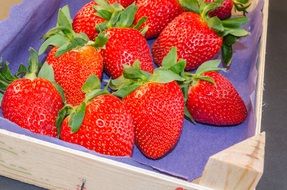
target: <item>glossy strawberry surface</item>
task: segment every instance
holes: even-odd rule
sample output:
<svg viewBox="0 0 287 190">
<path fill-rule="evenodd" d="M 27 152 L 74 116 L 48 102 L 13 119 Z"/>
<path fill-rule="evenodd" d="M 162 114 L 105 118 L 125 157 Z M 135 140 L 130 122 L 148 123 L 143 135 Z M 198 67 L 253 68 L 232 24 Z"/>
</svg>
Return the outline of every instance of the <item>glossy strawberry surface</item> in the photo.
<svg viewBox="0 0 287 190">
<path fill-rule="evenodd" d="M 70 51 L 58 57 L 55 57 L 56 48 L 53 48 L 49 53 L 47 58 L 47 62 L 53 66 L 54 72 L 56 82 L 63 88 L 66 100 L 68 104 L 77 105 L 82 102 L 85 96 L 81 89 L 83 85 L 89 76 L 93 75 L 93 74 L 100 78 L 102 77 L 103 67 L 103 59 L 100 53 L 94 48 L 90 46 L 85 46 L 78 49 Z"/>
<path fill-rule="evenodd" d="M 170 22 L 177 16 L 183 12 L 183 10 L 177 0 L 137 0 L 136 3 L 138 7 L 138 11 L 136 15 L 136 22 L 137 22 L 143 17 L 147 17 L 147 21 L 145 25 L 148 25 L 148 30 L 146 34 L 146 38 L 148 38 L 148 39 L 157 37 L 160 33 L 168 24 Z"/>
<path fill-rule="evenodd" d="M 96 11 L 94 7 L 96 5 L 95 1 L 91 1 L 85 5 L 78 11 L 73 20 L 73 28 L 75 32 L 80 33 L 82 32 L 87 34 L 90 40 L 94 40 L 98 33 L 96 30 L 96 25 L 100 24 L 100 23 L 104 22 L 104 19 L 96 15 Z"/>
<path fill-rule="evenodd" d="M 174 148 L 180 137 L 183 125 L 184 115 L 184 98 L 179 86 L 175 81 L 167 84 L 153 83 L 147 83 L 137 89 L 125 98 L 124 97 L 124 102 L 132 116 L 135 127 L 135 138 L 137 146 L 146 157 L 153 159 L 158 159 L 164 156 Z"/>
<path fill-rule="evenodd" d="M 59 111 L 63 106 L 62 97 L 56 89 L 51 82 L 45 79 L 38 78 L 33 80 L 27 79 L 18 79 L 11 83 L 8 87 L 4 94 L 1 107 L 3 112 L 3 116 L 11 121 L 16 123 L 21 127 L 29 130 L 35 133 L 56 137 L 57 133 L 56 124 L 56 119 Z"/>
<path fill-rule="evenodd" d="M 184 12 L 173 20 L 162 32 L 155 42 L 153 46 L 152 51 L 154 58 L 155 63 L 159 65 L 161 64 L 163 59 L 174 45 L 177 49 L 179 58 L 186 59 L 187 63 L 186 70 L 191 70 L 195 69 L 199 66 L 206 61 L 211 59 L 217 55 L 221 48 L 222 44 L 222 37 L 218 36 L 215 31 L 214 31 L 208 27 L 207 23 L 203 21 L 199 14 L 189 12 Z"/>
<path fill-rule="evenodd" d="M 85 116 L 82 124 L 78 132 L 74 133 L 71 132 L 71 128 L 69 126 L 69 117 L 64 120 L 62 127 L 61 135 L 61 139 L 65 141 L 78 144 L 102 154 L 116 156 L 131 156 L 134 142 L 134 128 L 132 118 L 130 114 L 128 114 L 124 105 L 120 99 L 112 95 L 102 95 L 95 98 L 87 105 L 86 110 Z"/>
<path fill-rule="evenodd" d="M 120 3 L 123 7 L 127 7 L 132 4 L 135 0 L 108 0 L 109 3 Z"/>
<path fill-rule="evenodd" d="M 126 28 L 112 28 L 107 30 L 108 41 L 105 48 L 101 51 L 104 58 L 104 66 L 105 70 L 112 78 L 116 78 L 122 75 L 123 71 L 123 64 L 131 65 L 138 59 L 141 63 L 141 69 L 151 73 L 153 70 L 152 58 L 150 52 L 147 42 L 140 32 L 134 29 Z"/>
<path fill-rule="evenodd" d="M 217 72 L 208 72 L 203 75 L 210 77 L 214 80 L 215 84 L 205 81 L 200 81 L 194 86 L 190 87 L 188 94 L 187 107 L 194 120 L 198 122 L 208 124 L 222 126 L 235 125 L 239 124 L 243 122 L 247 116 L 247 110 L 245 105 L 243 101 L 236 90 L 230 82 L 230 81 Z"/>
</svg>

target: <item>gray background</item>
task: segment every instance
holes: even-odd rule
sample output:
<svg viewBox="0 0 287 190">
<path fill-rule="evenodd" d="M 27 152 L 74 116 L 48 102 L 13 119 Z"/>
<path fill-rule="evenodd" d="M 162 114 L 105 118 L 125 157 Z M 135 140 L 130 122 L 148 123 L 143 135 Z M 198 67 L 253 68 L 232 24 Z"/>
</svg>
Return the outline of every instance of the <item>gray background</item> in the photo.
<svg viewBox="0 0 287 190">
<path fill-rule="evenodd" d="M 287 43 L 287 27 L 286 22 L 287 6 L 287 1 L 283 0 L 271 0 L 269 9 L 269 21 L 268 34 L 267 53 L 265 79 L 264 106 L 262 129 L 267 132 L 267 138 L 265 162 L 265 169 L 263 177 L 257 189 L 260 190 L 275 190 L 280 189 L 282 190 L 287 189 L 287 142 L 287 126 L 285 126 L 287 121 Z M 40 188 L 35 187 L 2 177 L 0 177 L 0 190 L 43 190 Z"/>
</svg>

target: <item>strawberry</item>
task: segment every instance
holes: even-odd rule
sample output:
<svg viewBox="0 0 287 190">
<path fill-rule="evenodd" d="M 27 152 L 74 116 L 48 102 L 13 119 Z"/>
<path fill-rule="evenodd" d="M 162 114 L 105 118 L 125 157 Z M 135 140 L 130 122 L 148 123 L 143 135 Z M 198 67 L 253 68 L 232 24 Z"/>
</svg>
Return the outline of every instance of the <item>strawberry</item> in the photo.
<svg viewBox="0 0 287 190">
<path fill-rule="evenodd" d="M 59 14 L 58 23 L 56 28 L 50 30 L 45 36 L 46 40 L 43 44 L 40 49 L 40 54 L 43 53 L 48 46 L 51 45 L 55 46 L 49 53 L 47 58 L 47 62 L 53 67 L 56 81 L 63 89 L 67 103 L 72 105 L 76 105 L 80 104 L 83 100 L 85 95 L 81 90 L 81 88 L 87 79 L 91 75 L 95 75 L 101 78 L 103 70 L 103 59 L 101 55 L 96 48 L 92 46 L 94 42 L 90 42 L 85 34 L 79 34 L 75 33 L 72 29 L 71 20 L 68 13 L 69 12 L 67 7 L 62 8 L 64 9 L 60 9 Z"/>
<path fill-rule="evenodd" d="M 101 31 L 95 42 L 100 44 L 98 46 L 103 47 L 102 52 L 104 59 L 104 67 L 107 74 L 113 78 L 117 78 L 122 75 L 123 71 L 123 65 L 126 64 L 130 65 L 134 63 L 135 60 L 139 60 L 141 63 L 141 69 L 149 72 L 153 71 L 152 57 L 151 57 L 147 41 L 138 29 L 143 21 L 145 19 L 141 19 L 137 25 L 133 26 L 134 17 L 137 9 L 137 7 L 133 4 L 121 12 L 117 12 L 109 18 L 99 12 L 103 18 L 105 18 L 107 21 L 97 26 L 98 30 Z"/>
<path fill-rule="evenodd" d="M 54 83 L 46 79 L 45 73 L 49 73 L 49 71 L 45 71 L 41 70 L 37 78 L 36 74 L 38 71 L 38 62 L 37 51 L 30 49 L 29 69 L 28 72 L 22 64 L 19 70 L 22 73 L 27 73 L 23 78 L 18 78 L 18 76 L 13 76 L 10 71 L 7 64 L 5 64 L 0 73 L 1 77 L 0 84 L 2 90 L 5 90 L 1 105 L 3 116 L 21 127 L 29 130 L 35 133 L 52 136 L 56 136 L 57 132 L 56 125 L 56 120 L 58 113 L 63 106 L 63 100 Z"/>
<path fill-rule="evenodd" d="M 211 17 L 216 16 L 220 19 L 222 19 L 220 20 L 226 19 L 231 17 L 232 10 L 234 5 L 233 4 L 233 0 L 223 0 L 223 3 L 222 1 L 221 6 L 214 10 L 209 13 L 209 14 Z M 214 0 L 205 0 L 205 2 L 214 2 Z"/>
<path fill-rule="evenodd" d="M 209 16 L 214 17 L 212 16 L 217 16 L 218 18 L 222 20 L 230 18 L 232 14 L 233 6 L 235 9 L 235 11 L 243 12 L 244 16 L 247 12 L 247 9 L 250 5 L 249 0 L 220 0 L 220 6 L 214 10 L 209 13 Z M 215 0 L 205 0 L 205 2 L 209 3 L 211 2 L 215 2 Z"/>
<path fill-rule="evenodd" d="M 210 3 L 208 4 L 202 4 L 200 10 L 203 10 L 200 15 L 192 12 L 184 12 L 173 20 L 162 32 L 153 45 L 152 51 L 155 63 L 160 65 L 163 58 L 173 46 L 177 47 L 179 56 L 181 58 L 186 59 L 187 63 L 186 71 L 195 69 L 204 62 L 211 59 L 216 56 L 222 48 L 222 55 L 225 65 L 228 66 L 231 64 L 232 56 L 232 46 L 238 38 L 248 35 L 248 32 L 240 28 L 241 25 L 247 22 L 247 18 L 245 17 L 232 18 L 227 20 L 222 21 L 215 17 L 210 18 L 207 14 L 219 5 Z"/>
<path fill-rule="evenodd" d="M 131 115 L 128 113 L 125 106 L 121 100 L 115 96 L 108 93 L 107 90 L 99 90 L 100 86 L 100 80 L 95 76 L 91 76 L 83 87 L 83 91 L 87 93 L 86 98 L 80 105 L 74 108 L 66 107 L 62 110 L 62 118 L 58 117 L 60 122 L 68 113 L 69 116 L 65 118 L 59 130 L 61 139 L 65 141 L 78 144 L 102 154 L 116 156 L 131 156 L 134 142 L 134 128 Z"/>
<path fill-rule="evenodd" d="M 137 22 L 143 17 L 147 17 L 147 22 L 144 24 L 148 26 L 148 30 L 145 35 L 147 39 L 149 39 L 157 37 L 160 33 L 168 24 L 170 22 L 177 16 L 183 12 L 183 10 L 180 5 L 178 1 L 179 0 L 136 0 L 136 4 L 139 8 L 137 12 L 135 21 Z"/>
<path fill-rule="evenodd" d="M 131 114 L 135 125 L 135 140 L 136 144 L 142 153 L 147 157 L 153 159 L 157 159 L 161 158 L 171 151 L 175 146 L 180 137 L 183 125 L 184 115 L 184 98 L 179 85 L 173 80 L 183 80 L 179 75 L 174 73 L 172 70 L 183 70 L 184 68 L 185 62 L 181 60 L 177 65 L 176 60 L 173 58 L 176 51 L 173 51 L 165 60 L 162 68 L 156 69 L 152 75 L 141 70 L 138 62 L 131 66 L 125 66 L 124 75 L 121 77 L 111 82 L 111 89 L 117 89 L 115 95 L 122 97 L 127 109 Z"/>
<path fill-rule="evenodd" d="M 96 30 L 96 25 L 100 23 L 104 22 L 104 19 L 98 16 L 97 17 L 97 13 L 94 7 L 95 7 L 96 3 L 95 1 L 91 1 L 83 6 L 76 14 L 76 15 L 73 20 L 73 28 L 75 32 L 80 33 L 82 32 L 87 34 L 90 40 L 94 40 L 95 38 L 98 34 Z"/>
<path fill-rule="evenodd" d="M 121 4 L 123 7 L 127 7 L 132 4 L 135 0 L 108 0 L 108 1 L 110 4 L 117 3 Z"/>
<path fill-rule="evenodd" d="M 235 125 L 239 124 L 243 122 L 247 116 L 247 110 L 245 105 L 239 94 L 234 87 L 230 81 L 222 75 L 214 70 L 218 70 L 218 66 L 220 62 L 215 60 L 206 63 L 199 67 L 196 73 L 192 75 L 192 81 L 187 87 L 187 101 L 186 105 L 189 112 L 191 116 L 194 120 L 198 122 L 212 125 L 223 126 L 228 126 Z"/>
</svg>

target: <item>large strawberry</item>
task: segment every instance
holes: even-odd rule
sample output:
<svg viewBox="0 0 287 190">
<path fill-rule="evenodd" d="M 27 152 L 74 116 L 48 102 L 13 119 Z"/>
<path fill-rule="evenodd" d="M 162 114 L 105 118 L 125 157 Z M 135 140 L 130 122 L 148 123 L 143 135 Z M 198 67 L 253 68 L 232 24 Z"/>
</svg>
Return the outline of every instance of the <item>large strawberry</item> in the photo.
<svg viewBox="0 0 287 190">
<path fill-rule="evenodd" d="M 84 94 L 81 90 L 81 88 L 87 79 L 91 75 L 96 75 L 100 78 L 102 77 L 103 67 L 103 59 L 101 55 L 97 49 L 93 46 L 94 42 L 89 41 L 86 35 L 82 33 L 81 34 L 75 33 L 72 29 L 71 20 L 69 16 L 69 11 L 67 7 L 62 8 L 64 9 L 60 9 L 58 19 L 57 27 L 52 29 L 44 36 L 46 40 L 43 44 L 40 49 L 40 54 L 43 53 L 48 46 L 51 45 L 55 46 L 49 53 L 47 59 L 48 63 L 53 66 L 56 82 L 63 88 L 67 103 L 74 105 L 77 105 L 82 102 L 84 98 Z"/>
<path fill-rule="evenodd" d="M 198 69 L 194 75 L 189 73 L 187 78 L 192 79 L 186 81 L 185 91 L 187 96 L 187 101 L 186 105 L 189 112 L 191 116 L 194 120 L 198 122 L 212 125 L 223 126 L 237 125 L 243 122 L 247 116 L 247 110 L 245 105 L 239 94 L 233 86 L 231 82 L 221 74 L 217 72 L 220 61 L 214 60 L 216 61 L 210 61 L 203 64 Z"/>
<path fill-rule="evenodd" d="M 133 25 L 134 18 L 137 8 L 133 3 L 123 11 L 114 13 L 112 16 L 107 16 L 101 12 L 99 12 L 101 16 L 107 20 L 107 21 L 97 26 L 98 30 L 103 32 L 100 33 L 96 40 L 96 43 L 99 43 L 99 46 L 104 46 L 102 50 L 102 54 L 104 58 L 104 66 L 105 70 L 112 78 L 116 78 L 122 75 L 123 71 L 123 65 L 125 64 L 132 65 L 138 59 L 141 63 L 141 69 L 149 72 L 153 71 L 152 57 L 151 57 L 147 41 L 142 34 L 138 29 L 139 29 L 144 19 L 141 19 L 137 25 Z"/>
<path fill-rule="evenodd" d="M 193 12 L 184 12 L 173 20 L 162 32 L 155 42 L 152 50 L 155 62 L 155 63 L 160 65 L 163 58 L 172 46 L 177 46 L 179 57 L 187 60 L 187 70 L 191 70 L 195 69 L 204 62 L 211 59 L 216 56 L 222 48 L 222 55 L 224 62 L 227 66 L 230 65 L 232 58 L 232 46 L 238 38 L 248 35 L 248 32 L 240 28 L 241 25 L 247 22 L 247 17 L 241 17 L 233 18 L 222 21 L 216 17 L 209 18 L 208 13 L 218 7 L 219 3 L 202 3 L 199 9 L 201 11 L 201 15 Z M 190 9 L 193 9 L 191 5 Z"/>
<path fill-rule="evenodd" d="M 78 144 L 102 154 L 116 156 L 131 156 L 134 142 L 134 128 L 131 115 L 127 112 L 126 107 L 120 99 L 113 95 L 109 94 L 107 90 L 100 90 L 100 82 L 98 78 L 94 76 L 91 76 L 83 87 L 83 90 L 86 94 L 86 98 L 79 106 L 74 108 L 67 106 L 61 111 L 61 117 L 59 117 L 59 127 L 60 138 L 65 141 Z M 66 115 L 70 115 L 66 117 L 61 126 L 61 121 Z"/>
<path fill-rule="evenodd" d="M 123 7 L 127 7 L 132 4 L 135 0 L 108 0 L 109 3 L 118 3 L 122 5 Z"/>
<path fill-rule="evenodd" d="M 176 72 L 180 73 L 184 68 L 185 62 L 181 60 L 177 65 L 175 54 L 175 48 L 173 51 L 165 60 L 162 68 L 156 69 L 152 75 L 139 69 L 139 63 L 136 63 L 132 66 L 125 66 L 124 75 L 116 80 L 112 81 L 111 85 L 113 89 L 118 89 L 115 95 L 122 97 L 124 102 L 132 116 L 135 127 L 135 140 L 138 147 L 145 156 L 152 159 L 158 159 L 164 156 L 172 150 L 175 146 L 180 137 L 183 125 L 184 115 L 184 98 L 179 85 L 173 80 L 183 80 Z"/>
<path fill-rule="evenodd" d="M 147 17 L 147 22 L 144 24 L 148 26 L 148 29 L 145 35 L 147 39 L 149 39 L 157 37 L 160 33 L 168 24 L 170 22 L 177 16 L 183 12 L 183 10 L 180 5 L 178 1 L 179 0 L 136 0 L 136 4 L 139 8 L 136 15 L 136 21 L 138 21 L 143 17 Z"/>
<path fill-rule="evenodd" d="M 37 52 L 31 48 L 30 52 L 29 67 L 28 71 L 23 65 L 20 66 L 18 74 L 26 73 L 24 77 L 20 78 L 11 74 L 7 64 L 3 63 L 3 67 L 1 69 L 0 78 L 0 84 L 1 90 L 5 91 L 4 94 L 1 107 L 3 112 L 3 116 L 8 119 L 17 124 L 21 127 L 29 130 L 35 133 L 52 136 L 56 136 L 57 132 L 56 125 L 56 120 L 58 113 L 63 106 L 63 101 L 61 95 L 55 86 L 56 85 L 51 77 L 53 75 L 50 66 L 45 65 L 37 77 L 38 69 L 38 61 Z M 47 78 L 51 79 L 53 81 L 49 81 Z"/>
</svg>

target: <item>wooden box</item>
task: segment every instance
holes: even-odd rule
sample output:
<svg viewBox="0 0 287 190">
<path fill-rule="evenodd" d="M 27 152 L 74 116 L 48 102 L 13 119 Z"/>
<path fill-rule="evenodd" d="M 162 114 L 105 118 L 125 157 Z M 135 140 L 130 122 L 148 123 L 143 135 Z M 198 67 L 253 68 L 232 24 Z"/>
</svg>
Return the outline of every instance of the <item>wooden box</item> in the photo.
<svg viewBox="0 0 287 190">
<path fill-rule="evenodd" d="M 258 64 L 258 71 L 256 99 L 256 131 L 253 137 L 220 152 L 209 158 L 201 178 L 194 181 L 190 182 L 163 174 L 143 169 L 108 159 L 96 156 L 37 139 L 12 132 L 0 128 L 0 175 L 45 188 L 59 190 L 68 190 L 83 189 L 92 190 L 96 189 L 105 190 L 131 190 L 135 189 L 140 190 L 177 190 L 181 189 L 196 190 L 219 189 L 254 189 L 261 177 L 263 172 L 265 135 L 261 131 L 262 102 L 263 96 L 264 70 L 266 45 L 268 10 L 268 0 L 265 0 L 263 12 L 263 30 L 260 44 Z"/>
</svg>

